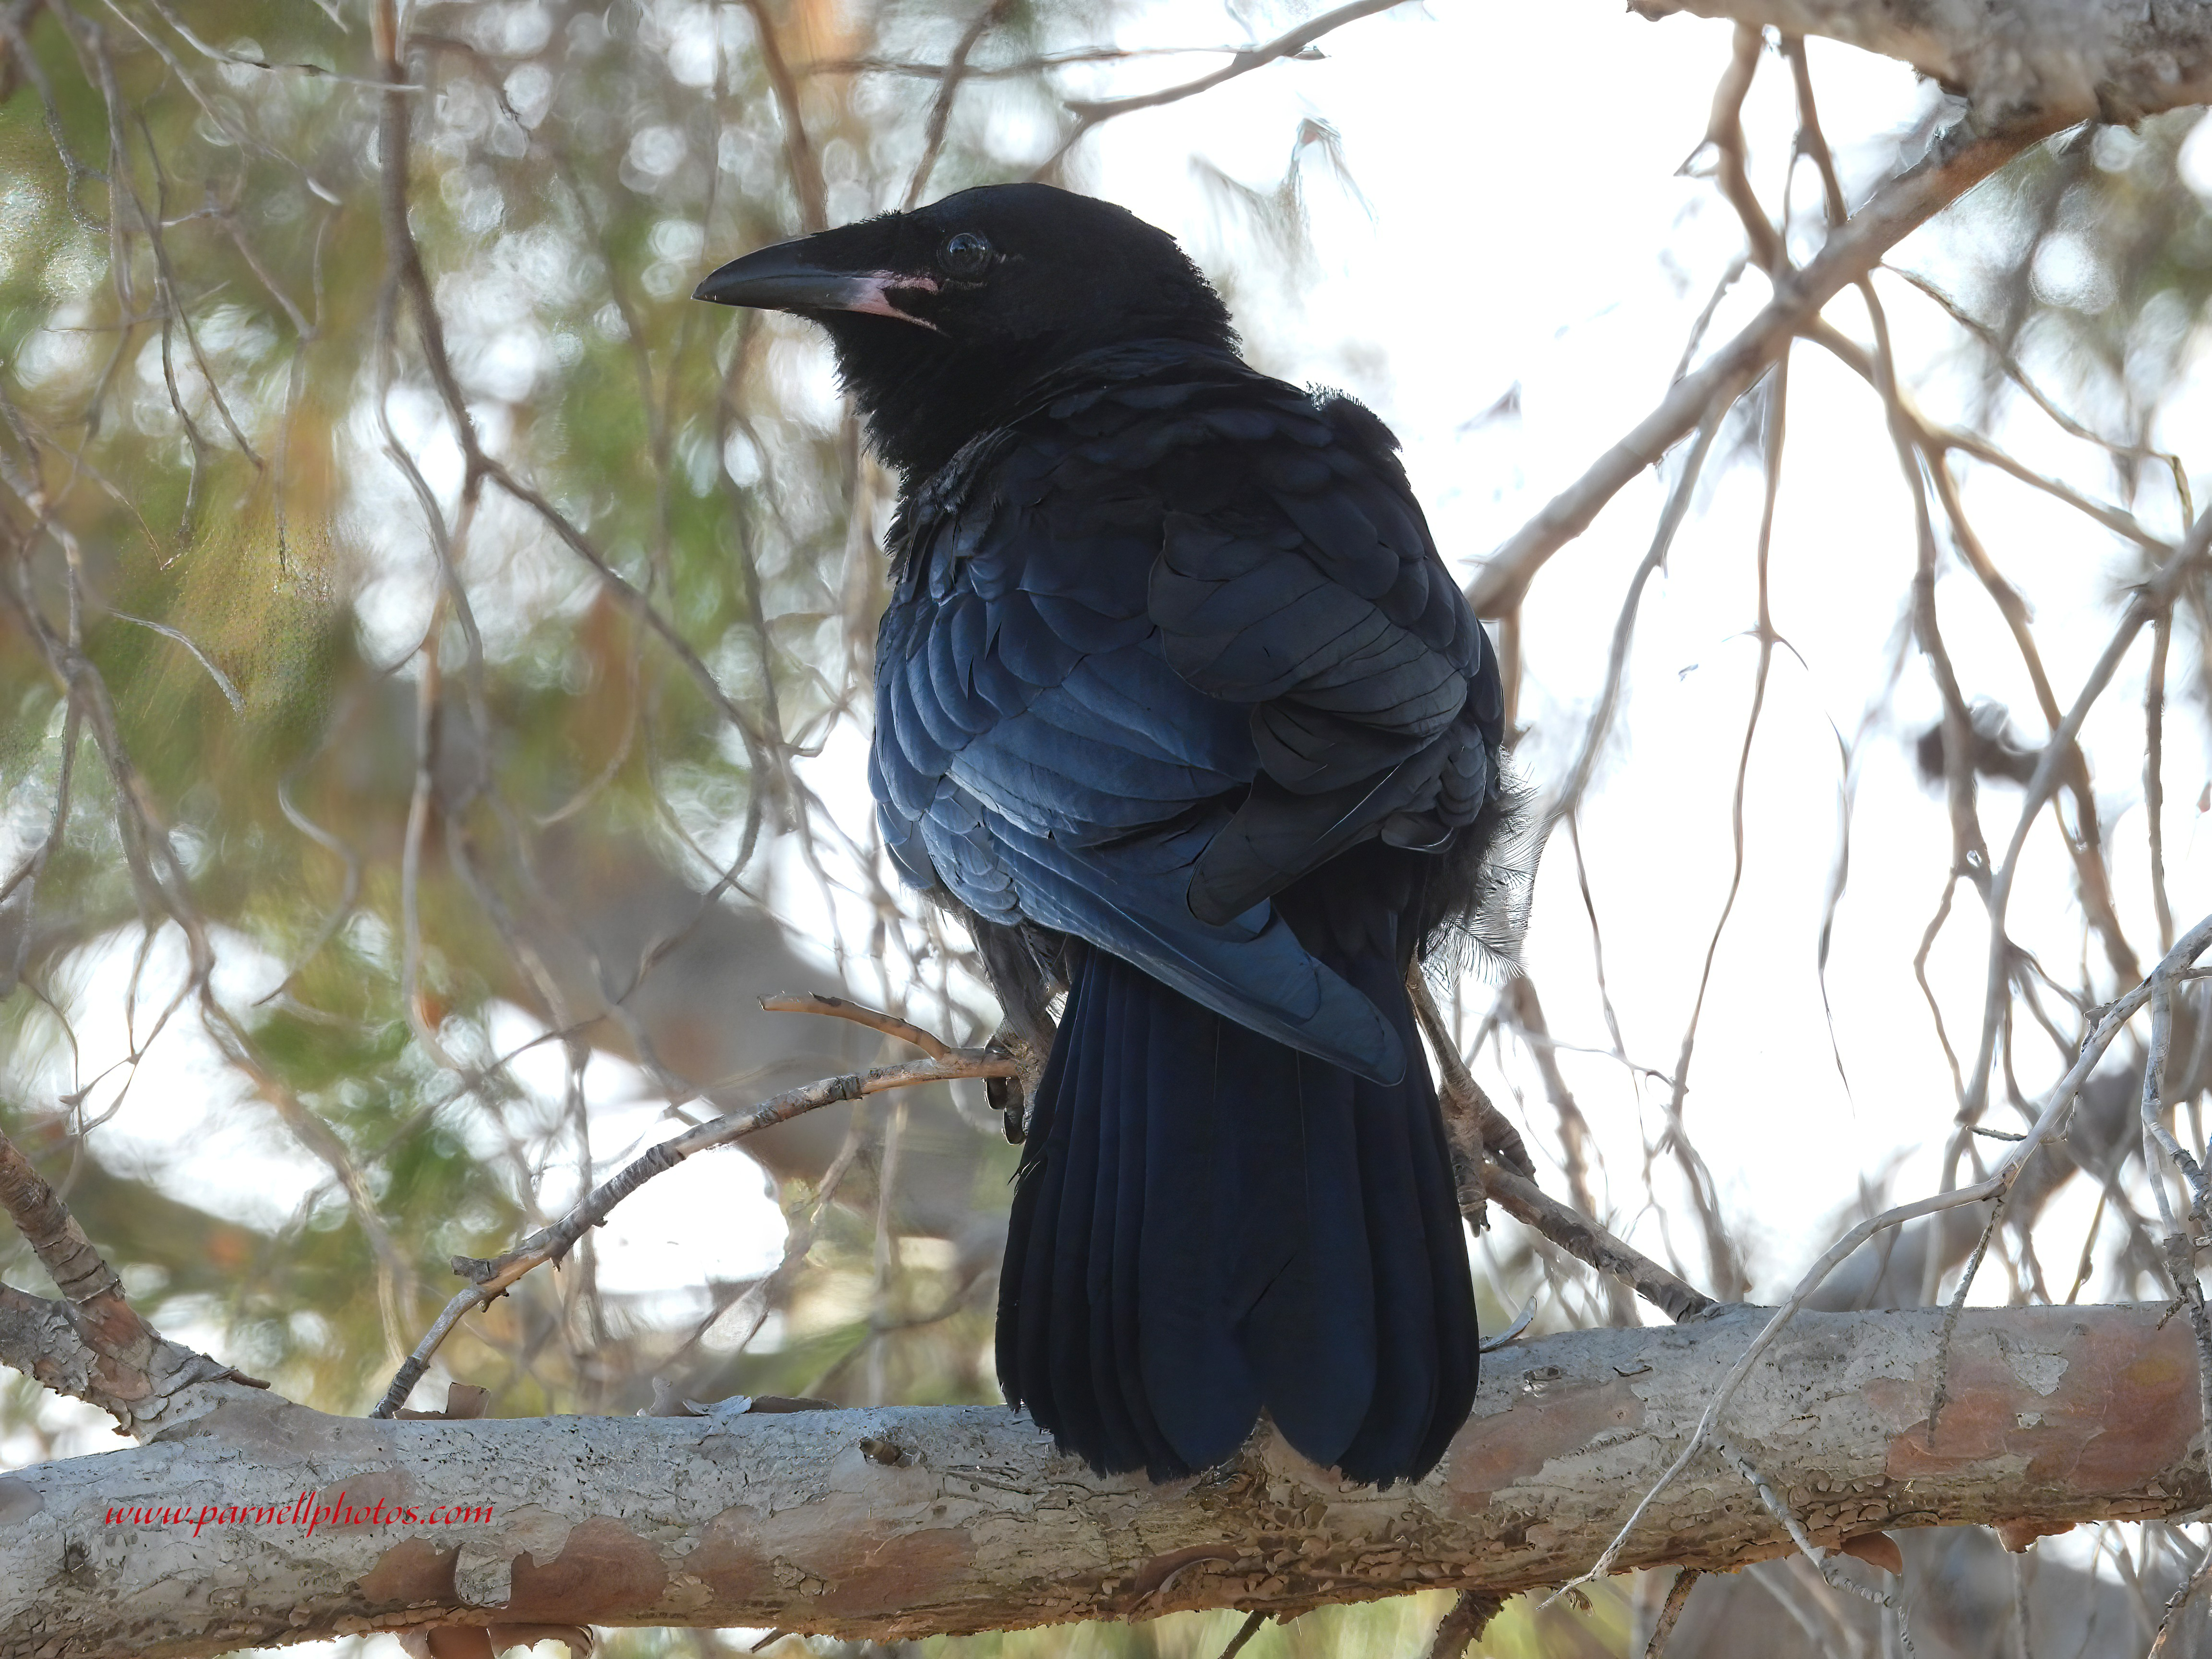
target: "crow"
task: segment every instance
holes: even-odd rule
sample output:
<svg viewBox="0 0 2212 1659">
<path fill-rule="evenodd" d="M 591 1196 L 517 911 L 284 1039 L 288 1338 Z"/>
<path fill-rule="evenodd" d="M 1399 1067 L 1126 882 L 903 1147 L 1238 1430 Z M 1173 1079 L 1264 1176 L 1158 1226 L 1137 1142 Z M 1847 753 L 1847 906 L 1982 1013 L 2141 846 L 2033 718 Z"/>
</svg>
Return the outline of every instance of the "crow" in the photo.
<svg viewBox="0 0 2212 1659">
<path fill-rule="evenodd" d="M 889 545 L 891 595 L 878 632 L 871 781 L 884 842 L 901 874 L 967 921 L 1013 1024 L 1043 1037 L 1051 999 L 1066 997 L 1030 1108 L 999 1290 L 996 1364 L 1006 1397 L 1097 1470 L 1178 1479 L 1230 1457 L 1266 1412 L 1299 1454 L 1356 1483 L 1385 1485 L 1431 1471 L 1472 1407 L 1479 1358 L 1471 1276 L 1445 1132 L 1408 1001 L 1408 970 L 1476 913 L 1492 878 L 1486 853 L 1512 811 L 1500 757 L 1504 710 L 1497 656 L 1441 561 L 1383 422 L 1350 397 L 1297 389 L 1248 367 L 1222 298 L 1171 237 L 1115 205 L 1039 184 L 993 185 L 751 252 L 705 277 L 696 298 L 792 313 L 823 326 L 876 453 L 902 480 Z"/>
</svg>

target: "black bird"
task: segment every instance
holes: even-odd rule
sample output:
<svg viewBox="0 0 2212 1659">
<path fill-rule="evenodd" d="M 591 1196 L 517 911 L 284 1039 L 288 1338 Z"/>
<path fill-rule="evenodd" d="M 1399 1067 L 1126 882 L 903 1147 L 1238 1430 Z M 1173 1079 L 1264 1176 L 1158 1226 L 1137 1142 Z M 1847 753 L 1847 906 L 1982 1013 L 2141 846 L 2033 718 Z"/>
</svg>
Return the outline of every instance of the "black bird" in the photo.
<svg viewBox="0 0 2212 1659">
<path fill-rule="evenodd" d="M 902 874 L 967 917 L 1015 1025 L 1035 1030 L 1061 987 L 1067 999 L 1031 1110 L 1000 1283 L 996 1362 L 1006 1396 L 1097 1469 L 1182 1476 L 1233 1454 L 1265 1409 L 1297 1451 L 1359 1483 L 1418 1477 L 1436 1465 L 1474 1400 L 1478 1344 L 1468 1262 L 1443 1124 L 1405 990 L 1410 964 L 1480 906 L 1487 847 L 1509 807 L 1501 778 L 1502 696 L 1496 656 L 1436 551 L 1386 427 L 1348 397 L 1298 390 L 1247 367 L 1221 298 L 1170 236 L 1114 205 L 1033 183 L 987 187 L 754 252 L 708 276 L 697 298 L 796 313 L 824 326 L 876 451 L 903 479 L 890 549 L 894 592 L 879 629 L 872 781 L 884 839 Z"/>
</svg>

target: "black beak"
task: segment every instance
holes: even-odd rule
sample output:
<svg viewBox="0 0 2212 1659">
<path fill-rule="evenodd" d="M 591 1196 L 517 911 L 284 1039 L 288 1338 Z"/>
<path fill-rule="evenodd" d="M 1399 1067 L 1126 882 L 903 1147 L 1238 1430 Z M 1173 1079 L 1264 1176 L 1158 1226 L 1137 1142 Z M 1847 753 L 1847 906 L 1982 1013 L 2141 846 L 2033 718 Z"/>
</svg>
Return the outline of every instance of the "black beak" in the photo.
<svg viewBox="0 0 2212 1659">
<path fill-rule="evenodd" d="M 816 263 L 811 238 L 766 247 L 720 267 L 697 285 L 694 298 L 720 304 L 810 313 L 826 312 L 866 313 L 895 318 L 930 328 L 934 325 L 897 307 L 891 296 L 896 291 L 933 291 L 939 284 L 934 277 L 882 270 L 856 271 L 826 269 Z"/>
</svg>

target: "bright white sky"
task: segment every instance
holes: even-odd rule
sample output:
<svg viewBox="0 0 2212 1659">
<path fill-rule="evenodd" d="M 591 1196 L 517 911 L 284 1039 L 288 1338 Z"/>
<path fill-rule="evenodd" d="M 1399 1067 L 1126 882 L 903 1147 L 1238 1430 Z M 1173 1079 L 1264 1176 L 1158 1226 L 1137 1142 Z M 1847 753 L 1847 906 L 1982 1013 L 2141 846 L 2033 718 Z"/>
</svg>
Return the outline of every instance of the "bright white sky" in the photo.
<svg viewBox="0 0 2212 1659">
<path fill-rule="evenodd" d="M 1188 103 L 1118 120 L 1087 142 L 1085 185 L 1176 232 L 1209 269 L 1251 243 L 1200 180 L 1200 161 L 1264 191 L 1280 179 L 1302 119 L 1322 117 L 1339 131 L 1355 196 L 1308 153 L 1313 266 L 1270 283 L 1243 268 L 1239 319 L 1263 368 L 1353 390 L 1395 427 L 1446 558 L 1468 571 L 1662 397 L 1692 319 L 1741 243 L 1735 221 L 1706 182 L 1677 173 L 1699 141 L 1729 31 L 1689 17 L 1652 25 L 1607 0 L 1555 0 L 1545 6 L 1443 5 L 1358 22 L 1325 41 L 1326 62 L 1281 64 Z M 1785 479 L 1772 563 L 1774 619 L 1800 655 L 1778 652 L 1747 798 L 1749 866 L 1708 1001 L 1686 1112 L 1765 1294 L 1782 1289 L 1829 1237 L 1826 1220 L 1897 1159 L 1900 1194 L 1928 1189 L 1954 1104 L 1946 1068 L 1909 964 L 1941 888 L 1948 842 L 1939 801 L 1911 775 L 1905 737 L 1937 713 L 1918 659 L 1908 656 L 1894 710 L 1863 745 L 1851 866 L 1828 978 L 1849 1091 L 1838 1082 L 1814 970 L 1816 931 L 1838 830 L 1838 732 L 1854 733 L 1889 661 L 1914 556 L 1909 505 L 1873 398 L 1814 348 L 1795 357 Z M 1752 680 L 1756 465 L 1717 469 L 1644 602 L 1620 724 L 1584 815 L 1583 837 L 1626 1049 L 1643 1064 L 1671 1072 L 1729 866 L 1728 796 Z M 1652 532 L 1661 490 L 1649 477 L 1626 490 L 1538 581 L 1526 613 L 1525 773 L 1547 786 L 1566 770 L 1598 688 L 1621 592 Z M 105 1137 L 106 1157 L 140 1159 L 198 1199 L 266 1222 L 289 1212 L 321 1172 L 271 1140 L 258 1109 L 191 1112 L 216 1079 L 194 1038 L 164 1041 Z M 2106 639 L 2125 565 L 2109 538 L 2014 486 L 1973 476 L 1967 497 L 1996 559 L 2039 606 L 2039 637 L 2064 702 Z M 720 1170 L 657 1182 L 653 1204 L 601 1236 L 603 1279 L 636 1291 L 758 1269 L 775 1249 L 781 1223 L 726 1152 Z M 1856 202 L 1929 100 L 1903 67 L 1814 43 L 1823 117 Z M 2141 847 L 2141 647 L 2087 731 L 2124 915 L 2140 950 L 2155 951 Z M 1561 1042 L 1607 1046 L 1590 969 L 1590 938 L 1563 836 L 1545 866 L 1525 955 Z M 1638 1176 L 1657 1110 L 1609 1057 L 1561 1056 L 1610 1164 L 1612 1196 L 1642 1248 L 1665 1249 Z M 2031 742 L 2042 729 L 1993 609 L 1954 563 L 1938 588 L 1961 680 L 2008 703 Z M 2167 849 L 2175 910 L 2184 927 L 2212 906 L 2212 854 L 2194 810 L 2206 765 L 2196 727 L 2182 712 L 2169 726 Z M 2080 933 L 2054 837 L 2040 830 L 2014 908 L 2015 931 L 2067 975 Z M 1882 279 L 1906 379 L 1939 414 L 1956 331 L 1900 282 Z M 1978 904 L 1965 893 L 1931 972 L 1958 1043 L 1971 1048 L 1986 940 Z M 1767 60 L 1748 109 L 1756 183 L 1771 203 L 1793 123 L 1785 65 Z M 123 961 L 100 963 L 80 1000 L 86 1076 L 121 1050 Z M 601 1057 L 590 1073 L 610 1162 L 653 1132 L 625 1068 Z M 1128 22 L 1124 45 L 1235 40 L 1243 30 L 1213 9 L 1182 4 Z M 2000 440 L 2101 495 L 2112 487 L 2097 456 L 2024 422 Z M 824 799 L 852 800 L 858 729 L 821 760 Z M 2212 376 L 2201 375 L 2163 441 L 2212 429 Z M 1941 273 L 1954 252 L 1940 226 L 1905 245 L 1897 262 Z M 1754 275 L 1715 318 L 1709 342 L 1724 340 L 1765 296 Z M 2016 797 L 1985 793 L 1987 832 L 2002 847 Z M 1125 91 L 1195 73 L 1187 60 L 1113 82 Z M 2047 1079 L 2046 1050 L 2021 1042 L 2024 1085 Z M 561 1069 L 550 1054 L 526 1077 L 557 1101 Z M 1519 419 L 1476 423 L 1517 384 Z M 1865 313 L 1853 298 L 1829 314 L 1863 339 Z M 2212 194 L 2212 144 L 2198 141 L 2193 177 Z M 1528 1121 L 1548 1143 L 1552 1113 L 1534 1091 Z M 2171 504 L 2150 505 L 2154 526 L 2176 529 Z M 269 972 L 240 950 L 234 973 Z"/>
</svg>

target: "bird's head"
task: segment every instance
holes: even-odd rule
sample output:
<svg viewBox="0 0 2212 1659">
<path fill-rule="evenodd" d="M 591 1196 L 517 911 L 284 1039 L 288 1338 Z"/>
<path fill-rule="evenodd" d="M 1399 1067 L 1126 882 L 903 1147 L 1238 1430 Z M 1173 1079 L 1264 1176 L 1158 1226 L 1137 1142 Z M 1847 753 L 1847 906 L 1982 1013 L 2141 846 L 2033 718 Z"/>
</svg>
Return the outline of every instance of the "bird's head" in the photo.
<svg viewBox="0 0 2212 1659">
<path fill-rule="evenodd" d="M 695 297 L 719 303 L 790 312 L 823 325 L 830 336 L 844 383 L 862 410 L 877 453 L 913 480 L 927 475 L 970 438 L 988 428 L 1042 377 L 1082 354 L 1124 343 L 1164 338 L 1233 350 L 1236 337 L 1220 296 L 1171 237 L 1115 205 L 1042 185 L 1018 184 L 971 188 L 920 210 L 894 213 L 763 249 L 717 269 L 697 286 Z"/>
</svg>

